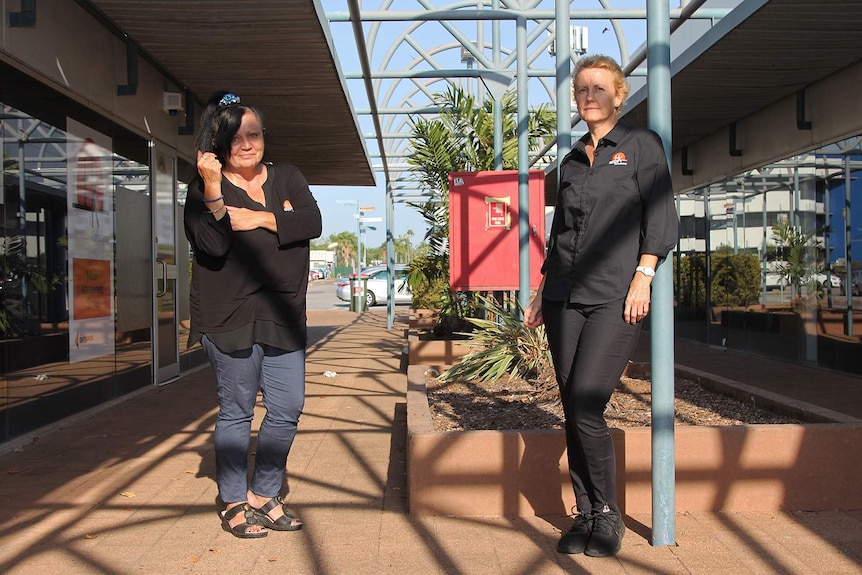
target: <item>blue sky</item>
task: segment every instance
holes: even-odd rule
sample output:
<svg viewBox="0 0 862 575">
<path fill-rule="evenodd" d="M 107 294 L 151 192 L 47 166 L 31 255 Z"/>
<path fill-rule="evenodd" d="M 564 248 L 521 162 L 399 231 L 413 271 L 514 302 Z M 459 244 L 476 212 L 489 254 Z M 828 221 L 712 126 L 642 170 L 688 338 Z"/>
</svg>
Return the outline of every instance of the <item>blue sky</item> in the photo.
<svg viewBox="0 0 862 575">
<path fill-rule="evenodd" d="M 443 69 L 466 69 L 467 63 L 461 63 L 460 48 L 445 48 L 457 40 L 437 23 L 384 22 L 379 24 L 371 51 L 371 69 L 403 70 L 414 64 L 419 55 L 416 47 L 432 55 Z M 375 207 L 367 216 L 385 217 L 385 185 L 383 173 L 377 172 L 377 186 L 351 187 L 311 186 L 321 209 L 324 223 L 323 237 L 345 231 L 356 232 L 356 207 L 340 204 L 339 200 L 358 200 L 362 207 Z M 351 24 L 346 22 L 332 22 L 330 27 L 341 69 L 347 77 L 361 70 Z M 604 53 L 620 59 L 619 43 L 608 20 L 573 20 L 573 24 L 586 26 L 588 30 L 588 53 Z M 421 93 L 410 95 L 417 89 L 411 81 L 381 80 L 379 93 L 388 95 L 386 107 L 399 107 L 405 100 L 413 105 L 425 105 L 428 99 Z M 397 238 L 410 229 L 414 234 L 414 243 L 421 241 L 427 228 L 423 220 L 414 209 L 402 203 L 396 203 L 393 232 Z M 644 21 L 624 20 L 619 22 L 628 52 L 633 52 L 645 38 L 645 25 Z M 531 105 L 551 102 L 548 92 L 554 92 L 553 78 L 531 78 L 528 90 Z M 481 28 L 474 22 L 451 22 L 465 37 L 474 41 L 481 32 L 486 43 L 491 43 L 491 26 L 488 22 Z M 369 108 L 362 80 L 347 79 L 347 86 L 354 108 L 358 110 Z M 532 68 L 554 69 L 554 60 L 547 50 L 539 50 L 536 46 L 546 37 L 543 32 L 527 52 L 537 56 Z M 501 39 L 504 49 L 514 48 L 515 28 L 512 22 L 502 22 Z M 389 10 L 425 10 L 416 0 L 394 0 L 384 7 Z M 377 230 L 367 232 L 367 245 L 378 246 L 385 241 L 385 223 L 375 225 Z M 322 0 L 326 14 L 349 12 L 346 0 Z M 645 0 L 615 0 L 610 4 L 615 8 L 645 8 Z M 602 8 L 599 0 L 587 0 L 574 3 L 571 11 Z M 359 114 L 358 120 L 363 135 L 374 132 L 370 116 Z M 383 131 L 401 131 L 405 116 L 400 116 L 383 126 Z M 380 163 L 376 142 L 367 139 L 366 145 L 374 165 Z M 362 10 L 379 10 L 383 8 L 382 0 L 363 2 Z M 554 11 L 554 1 L 542 0 L 534 8 Z M 409 34 L 414 46 L 404 41 L 403 35 L 411 26 L 416 26 Z M 429 88 L 432 93 L 442 92 L 446 85 L 439 83 Z M 449 5 L 438 1 L 434 5 L 441 9 Z M 415 69 L 429 69 L 429 65 L 417 65 Z M 366 39 L 372 25 L 366 22 Z M 678 2 L 671 0 L 671 6 L 678 7 Z M 528 25 L 528 34 L 535 23 Z"/>
</svg>

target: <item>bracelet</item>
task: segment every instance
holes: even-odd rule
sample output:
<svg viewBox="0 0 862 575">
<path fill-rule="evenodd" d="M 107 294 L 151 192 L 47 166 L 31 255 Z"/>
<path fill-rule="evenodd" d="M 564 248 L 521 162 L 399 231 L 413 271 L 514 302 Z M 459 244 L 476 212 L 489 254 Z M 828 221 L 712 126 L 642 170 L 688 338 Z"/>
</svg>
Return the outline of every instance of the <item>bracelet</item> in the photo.
<svg viewBox="0 0 862 575">
<path fill-rule="evenodd" d="M 217 197 L 212 199 L 203 199 L 202 201 L 205 203 L 211 203 L 219 201 L 224 199 L 224 195 L 221 195 Z"/>
<path fill-rule="evenodd" d="M 210 211 L 210 213 L 214 216 L 223 210 L 226 210 L 226 205 L 221 206 L 223 207 L 216 209 L 218 210 Z"/>
</svg>

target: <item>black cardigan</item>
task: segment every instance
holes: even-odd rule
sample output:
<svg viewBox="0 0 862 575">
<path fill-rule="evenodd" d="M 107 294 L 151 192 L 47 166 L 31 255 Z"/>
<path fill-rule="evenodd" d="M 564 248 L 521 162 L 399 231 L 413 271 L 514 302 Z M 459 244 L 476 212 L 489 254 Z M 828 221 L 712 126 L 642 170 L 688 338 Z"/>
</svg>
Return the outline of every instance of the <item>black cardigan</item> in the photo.
<svg viewBox="0 0 862 575">
<path fill-rule="evenodd" d="M 204 333 L 225 353 L 250 348 L 253 343 L 267 344 L 289 351 L 305 348 L 307 342 L 306 321 L 306 296 L 309 267 L 309 242 L 322 233 L 321 213 L 304 177 L 296 167 L 287 164 L 275 165 L 267 164 L 267 179 L 263 185 L 266 198 L 266 208 L 252 200 L 246 192 L 223 177 L 222 192 L 227 205 L 270 211 L 275 215 L 277 234 L 261 228 L 242 232 L 232 232 L 229 214 L 217 221 L 203 201 L 203 182 L 198 176 L 189 185 L 184 214 L 185 231 L 194 253 L 190 299 L 191 329 L 188 346 L 195 345 Z M 285 209 L 286 201 L 292 206 L 292 211 Z"/>
</svg>

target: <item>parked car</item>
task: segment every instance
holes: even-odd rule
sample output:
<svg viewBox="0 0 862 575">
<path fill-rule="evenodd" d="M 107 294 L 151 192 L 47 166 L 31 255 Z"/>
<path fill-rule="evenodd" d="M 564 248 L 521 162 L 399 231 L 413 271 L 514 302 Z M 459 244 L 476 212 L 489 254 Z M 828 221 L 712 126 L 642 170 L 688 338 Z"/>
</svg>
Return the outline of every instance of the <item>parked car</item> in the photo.
<svg viewBox="0 0 862 575">
<path fill-rule="evenodd" d="M 836 289 L 840 289 L 841 285 L 841 280 L 839 275 L 832 271 L 829 276 L 829 281 L 832 288 Z M 813 279 L 825 288 L 827 280 L 827 275 L 824 273 L 816 273 Z"/>
<path fill-rule="evenodd" d="M 857 296 L 862 295 L 862 270 L 852 270 L 851 275 L 852 289 L 850 290 L 853 296 Z M 841 295 L 845 295 L 847 290 L 845 290 L 844 281 L 845 277 L 842 273 L 838 278 L 841 281 L 840 290 Z"/>
<path fill-rule="evenodd" d="M 366 299 L 366 306 L 370 307 L 378 303 L 388 302 L 388 274 L 386 265 L 377 265 L 362 269 L 361 276 L 367 278 Z M 412 303 L 412 293 L 406 281 L 408 266 L 404 264 L 395 264 L 395 278 L 394 282 L 395 290 L 394 303 Z M 350 278 L 339 278 L 336 282 L 336 296 L 343 301 L 351 301 Z M 355 273 L 350 275 L 355 278 Z"/>
<path fill-rule="evenodd" d="M 766 288 L 768 291 L 777 289 L 788 288 L 787 280 L 778 273 L 766 272 Z M 826 287 L 827 277 L 826 273 L 817 273 L 808 277 L 824 288 Z M 841 280 L 838 274 L 832 272 L 828 278 L 832 288 L 838 290 L 841 286 Z M 806 279 L 806 284 L 809 282 Z"/>
<path fill-rule="evenodd" d="M 769 291 L 776 289 L 782 289 L 786 287 L 787 283 L 784 277 L 777 273 L 771 272 L 767 272 L 765 275 L 766 290 Z"/>
</svg>

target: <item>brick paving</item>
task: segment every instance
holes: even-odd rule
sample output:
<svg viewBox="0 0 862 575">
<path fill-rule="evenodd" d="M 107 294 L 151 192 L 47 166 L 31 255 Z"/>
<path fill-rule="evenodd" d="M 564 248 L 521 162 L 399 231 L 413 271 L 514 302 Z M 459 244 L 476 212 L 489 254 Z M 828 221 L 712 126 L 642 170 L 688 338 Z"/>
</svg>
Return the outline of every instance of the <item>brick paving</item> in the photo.
<svg viewBox="0 0 862 575">
<path fill-rule="evenodd" d="M 325 574 L 592 574 L 862 574 L 862 510 L 788 513 L 714 513 L 677 515 L 675 546 L 650 546 L 650 516 L 626 516 L 628 530 L 620 555 L 607 559 L 559 555 L 553 548 L 568 518 L 414 517 L 406 513 L 406 381 L 401 356 L 405 318 L 388 331 L 384 309 L 360 315 L 344 311 L 308 313 L 312 343 L 309 349 L 307 403 L 288 464 L 288 504 L 304 519 L 305 529 L 292 533 L 272 532 L 263 540 L 238 540 L 221 529 L 217 513 L 211 436 L 217 407 L 212 372 L 204 367 L 167 386 L 149 389 L 97 414 L 78 419 L 0 458 L 0 574 L 244 574 L 248 573 Z"/>
</svg>

